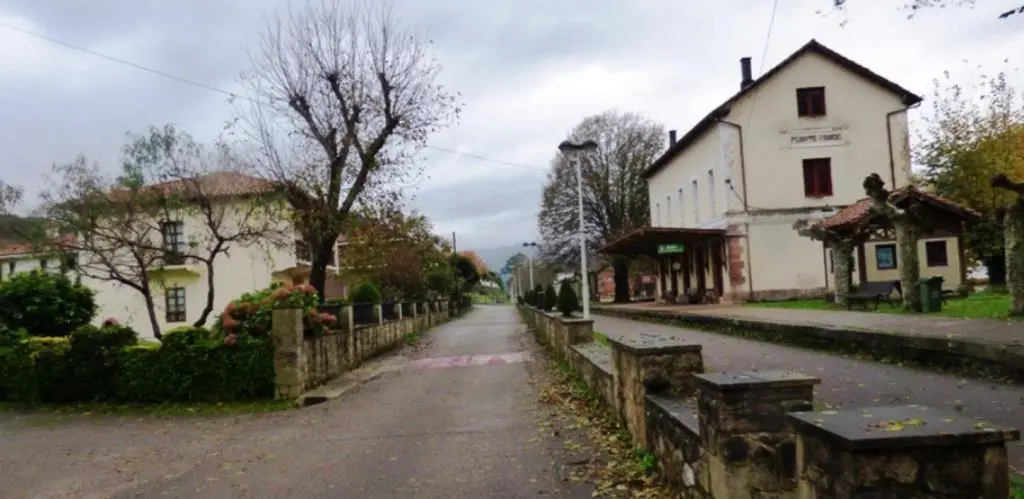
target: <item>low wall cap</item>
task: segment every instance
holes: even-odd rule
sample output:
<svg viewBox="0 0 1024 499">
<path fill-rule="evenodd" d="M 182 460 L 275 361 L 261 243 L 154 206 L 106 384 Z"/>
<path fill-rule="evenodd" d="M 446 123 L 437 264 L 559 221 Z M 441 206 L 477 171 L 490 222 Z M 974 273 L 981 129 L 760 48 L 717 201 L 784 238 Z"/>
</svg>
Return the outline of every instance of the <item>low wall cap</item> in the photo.
<svg viewBox="0 0 1024 499">
<path fill-rule="evenodd" d="M 950 411 L 940 410 L 918 405 L 873 407 L 834 411 L 814 411 L 789 413 L 786 418 L 796 429 L 848 450 L 894 450 L 899 449 L 964 445 L 997 444 L 1019 440 L 1019 430 L 999 427 Z"/>
<path fill-rule="evenodd" d="M 689 352 L 702 352 L 702 345 L 676 336 L 668 336 L 659 334 L 641 333 L 637 335 L 608 336 L 608 340 L 614 347 L 634 353 L 651 354 L 659 354 Z"/>
<path fill-rule="evenodd" d="M 696 374 L 695 378 L 701 383 L 709 386 L 720 391 L 737 390 L 755 388 L 778 388 L 820 385 L 820 378 L 789 370 L 770 370 L 768 371 L 742 371 Z"/>
</svg>

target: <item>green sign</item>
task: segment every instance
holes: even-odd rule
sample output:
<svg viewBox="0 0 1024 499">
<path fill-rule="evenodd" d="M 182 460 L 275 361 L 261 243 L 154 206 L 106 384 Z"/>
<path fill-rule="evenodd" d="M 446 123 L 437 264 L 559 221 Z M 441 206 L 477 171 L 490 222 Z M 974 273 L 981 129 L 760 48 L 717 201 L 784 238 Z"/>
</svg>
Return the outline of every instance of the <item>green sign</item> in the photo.
<svg viewBox="0 0 1024 499">
<path fill-rule="evenodd" d="M 685 252 L 685 246 L 682 244 L 664 244 L 658 246 L 658 254 L 677 254 Z"/>
</svg>

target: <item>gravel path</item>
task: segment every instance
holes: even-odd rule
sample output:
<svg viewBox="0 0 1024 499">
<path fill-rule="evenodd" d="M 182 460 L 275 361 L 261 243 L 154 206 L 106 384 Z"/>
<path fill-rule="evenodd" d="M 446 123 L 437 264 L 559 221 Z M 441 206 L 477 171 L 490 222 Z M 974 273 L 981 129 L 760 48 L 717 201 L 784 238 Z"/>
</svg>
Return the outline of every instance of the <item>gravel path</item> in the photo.
<svg viewBox="0 0 1024 499">
<path fill-rule="evenodd" d="M 1024 386 L 1003 384 L 989 381 L 965 378 L 827 353 L 675 327 L 601 316 L 595 316 L 594 330 L 609 335 L 624 335 L 640 333 L 663 334 L 679 336 L 701 343 L 707 371 L 722 371 L 791 369 L 822 378 L 822 384 L 816 389 L 815 400 L 819 405 L 831 408 L 917 404 L 960 412 L 966 417 L 977 418 L 991 423 L 1024 429 Z M 1018 442 L 1009 444 L 1011 465 L 1024 472 L 1024 445 Z"/>
</svg>

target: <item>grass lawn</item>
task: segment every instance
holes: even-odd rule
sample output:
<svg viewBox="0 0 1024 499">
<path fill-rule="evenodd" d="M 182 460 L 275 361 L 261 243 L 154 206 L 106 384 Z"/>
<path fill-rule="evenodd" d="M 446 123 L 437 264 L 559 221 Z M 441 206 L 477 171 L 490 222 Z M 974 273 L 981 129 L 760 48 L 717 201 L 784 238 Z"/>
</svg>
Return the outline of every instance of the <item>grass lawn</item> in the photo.
<svg viewBox="0 0 1024 499">
<path fill-rule="evenodd" d="M 980 292 L 963 299 L 952 298 L 946 301 L 941 312 L 927 315 L 934 315 L 959 318 L 1007 319 L 1010 306 L 1010 298 L 1008 294 Z M 798 300 L 754 303 L 749 303 L 748 306 L 774 308 L 803 309 L 832 310 L 845 310 L 845 308 L 821 299 Z M 901 314 L 908 313 L 900 307 L 890 307 L 884 304 L 879 307 L 878 313 L 894 313 Z M 869 313 L 877 312 L 870 309 Z M 862 310 L 855 307 L 854 310 Z"/>
</svg>

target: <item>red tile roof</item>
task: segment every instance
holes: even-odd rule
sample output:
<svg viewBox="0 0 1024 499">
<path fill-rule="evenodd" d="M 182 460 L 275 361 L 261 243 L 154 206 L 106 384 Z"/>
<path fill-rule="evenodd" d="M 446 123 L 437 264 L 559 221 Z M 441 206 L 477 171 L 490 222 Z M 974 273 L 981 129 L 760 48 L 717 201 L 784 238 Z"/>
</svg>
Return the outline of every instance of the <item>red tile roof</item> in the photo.
<svg viewBox="0 0 1024 499">
<path fill-rule="evenodd" d="M 29 243 L 9 241 L 5 243 L 0 243 L 0 257 L 30 254 L 35 253 L 36 249 Z M 62 242 L 66 244 L 73 244 L 77 240 L 72 236 L 65 236 L 58 242 Z"/>
<path fill-rule="evenodd" d="M 261 178 L 234 172 L 215 172 L 192 179 L 181 179 L 148 185 L 142 188 L 142 192 L 159 192 L 163 194 L 181 194 L 187 196 L 221 197 L 229 197 L 268 193 L 272 192 L 279 187 L 277 183 Z"/>
<path fill-rule="evenodd" d="M 940 196 L 921 190 L 910 185 L 893 191 L 890 196 L 891 201 L 898 204 L 909 196 L 913 196 L 922 201 L 952 213 L 967 220 L 976 220 L 982 218 L 979 213 Z M 833 215 L 818 222 L 819 227 L 834 228 L 846 226 L 860 222 L 871 215 L 871 198 L 865 197 L 839 211 Z"/>
</svg>

